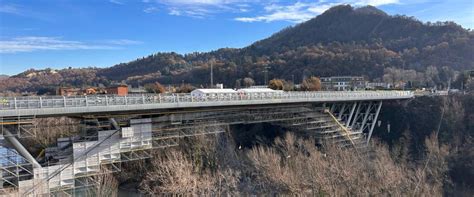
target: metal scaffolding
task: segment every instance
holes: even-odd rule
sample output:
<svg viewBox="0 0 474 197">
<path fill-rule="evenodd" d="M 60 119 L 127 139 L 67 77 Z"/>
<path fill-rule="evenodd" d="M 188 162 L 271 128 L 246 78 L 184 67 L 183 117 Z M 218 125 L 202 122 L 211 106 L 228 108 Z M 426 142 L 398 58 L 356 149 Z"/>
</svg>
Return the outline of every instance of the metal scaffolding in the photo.
<svg viewBox="0 0 474 197">
<path fill-rule="evenodd" d="M 35 120 L 35 116 L 24 116 L 10 117 L 6 117 L 0 116 L 0 136 L 4 136 L 4 131 L 5 129 L 14 127 L 13 132 L 11 134 L 17 137 L 26 138 L 31 137 L 35 137 L 36 135 L 37 130 L 36 129 L 36 125 L 34 121 Z"/>
<path fill-rule="evenodd" d="M 6 147 L 3 141 L 0 146 L 0 195 L 5 195 L 15 193 L 20 185 L 20 181 L 30 179 L 33 177 L 33 166 L 15 150 L 11 148 Z"/>
</svg>

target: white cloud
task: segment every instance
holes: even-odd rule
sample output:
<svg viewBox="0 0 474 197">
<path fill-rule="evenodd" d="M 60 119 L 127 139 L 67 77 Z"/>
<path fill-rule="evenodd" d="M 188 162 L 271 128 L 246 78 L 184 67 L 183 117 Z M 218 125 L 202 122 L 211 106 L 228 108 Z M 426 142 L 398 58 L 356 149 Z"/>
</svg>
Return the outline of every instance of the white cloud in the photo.
<svg viewBox="0 0 474 197">
<path fill-rule="evenodd" d="M 117 39 L 115 40 L 107 40 L 102 43 L 114 45 L 134 45 L 143 44 L 143 42 L 134 40 L 124 39 Z"/>
<path fill-rule="evenodd" d="M 346 2 L 356 6 L 363 6 L 368 5 L 377 6 L 391 4 L 398 4 L 399 2 L 399 0 L 355 0 L 351 2 Z"/>
<path fill-rule="evenodd" d="M 341 4 L 349 4 L 355 6 L 371 5 L 376 6 L 399 3 L 399 0 L 297 0 L 296 2 L 290 3 L 278 0 L 207 0 L 142 0 L 142 2 L 154 7 L 148 7 L 151 8 L 164 6 L 164 9 L 167 9 L 169 15 L 180 16 L 186 16 L 198 18 L 206 18 L 223 12 L 238 13 L 243 14 L 263 7 L 263 10 L 255 16 L 242 16 L 234 18 L 235 20 L 245 22 L 261 22 L 284 21 L 288 21 L 296 23 L 302 22 L 314 17 L 322 13 L 333 6 Z M 144 11 L 148 13 L 150 11 Z"/>
<path fill-rule="evenodd" d="M 185 5 L 219 5 L 230 4 L 240 2 L 242 2 L 242 0 L 238 1 L 240 0 L 159 0 L 159 2 L 166 4 Z"/>
<path fill-rule="evenodd" d="M 0 13 L 14 14 L 17 15 L 23 15 L 23 13 L 19 10 L 21 9 L 17 7 L 19 6 L 8 4 L 3 4 L 5 5 L 0 5 Z"/>
<path fill-rule="evenodd" d="M 109 0 L 110 3 L 121 5 L 124 5 L 124 2 L 117 0 Z"/>
<path fill-rule="evenodd" d="M 178 10 L 173 8 L 171 8 L 169 12 L 170 15 L 180 16 L 181 14 L 182 13 Z"/>
<path fill-rule="evenodd" d="M 78 41 L 64 40 L 58 37 L 43 37 L 29 36 L 27 37 L 18 37 L 6 40 L 0 40 L 0 53 L 9 53 L 28 52 L 44 50 L 83 50 L 102 49 L 107 50 L 116 49 L 120 49 L 120 45 L 121 46 L 125 45 L 138 44 L 142 42 L 124 39 L 118 40 L 107 40 L 102 43 L 86 43 Z"/>
<path fill-rule="evenodd" d="M 168 15 L 181 16 L 185 16 L 197 18 L 204 18 L 209 17 L 222 12 L 242 13 L 250 11 L 246 3 L 251 2 L 255 2 L 257 1 L 243 0 L 142 0 L 142 2 L 154 7 L 160 7 L 164 6 L 168 11 Z"/>
<path fill-rule="evenodd" d="M 282 21 L 286 21 L 293 22 L 297 23 L 305 21 L 323 12 L 328 9 L 332 6 L 337 4 L 330 3 L 326 4 L 311 3 L 307 3 L 297 2 L 297 3 L 290 5 L 285 6 L 274 4 L 269 5 L 264 7 L 266 14 L 260 16 L 250 17 L 238 17 L 234 20 L 245 22 L 257 22 L 261 21 L 263 22 Z"/>
<path fill-rule="evenodd" d="M 160 10 L 156 7 L 153 6 L 149 7 L 143 10 L 145 13 L 154 13 L 159 11 Z"/>
<path fill-rule="evenodd" d="M 382 5 L 399 3 L 399 0 L 343 0 L 339 1 L 335 1 L 331 2 L 326 1 L 314 2 L 297 2 L 293 4 L 288 5 L 272 4 L 264 6 L 264 13 L 258 16 L 244 17 L 239 17 L 235 18 L 236 21 L 247 22 L 262 22 L 283 21 L 287 21 L 291 22 L 298 23 L 308 20 L 322 13 L 333 6 L 343 4 L 350 4 L 354 6 L 363 6 L 367 5 L 378 6 Z"/>
<path fill-rule="evenodd" d="M 195 18 L 204 18 L 210 16 L 213 12 L 205 8 L 201 8 L 197 7 L 198 8 L 188 9 L 171 8 L 169 9 L 169 13 L 170 15 L 181 16 L 187 16 Z"/>
</svg>

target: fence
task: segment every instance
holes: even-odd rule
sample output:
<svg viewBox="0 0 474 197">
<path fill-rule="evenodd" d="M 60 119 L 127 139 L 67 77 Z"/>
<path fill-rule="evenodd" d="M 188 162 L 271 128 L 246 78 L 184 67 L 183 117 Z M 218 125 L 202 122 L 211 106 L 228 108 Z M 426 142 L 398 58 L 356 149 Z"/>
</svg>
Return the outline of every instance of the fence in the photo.
<svg viewBox="0 0 474 197">
<path fill-rule="evenodd" d="M 338 100 L 344 99 L 351 100 L 365 100 L 370 99 L 374 100 L 395 99 L 403 99 L 413 97 L 413 93 L 408 91 L 364 91 L 342 92 L 322 92 L 289 92 L 267 93 L 239 94 L 240 93 L 226 94 L 215 94 L 211 96 L 193 96 L 189 94 L 140 94 L 123 96 L 111 95 L 97 95 L 87 96 L 65 97 L 60 96 L 44 97 L 22 97 L 4 98 L 0 99 L 0 110 L 25 109 L 60 108 L 88 107 L 95 106 L 118 106 L 137 105 L 175 103 L 206 103 L 225 102 L 252 101 L 271 100 L 286 101 L 299 101 Z"/>
</svg>

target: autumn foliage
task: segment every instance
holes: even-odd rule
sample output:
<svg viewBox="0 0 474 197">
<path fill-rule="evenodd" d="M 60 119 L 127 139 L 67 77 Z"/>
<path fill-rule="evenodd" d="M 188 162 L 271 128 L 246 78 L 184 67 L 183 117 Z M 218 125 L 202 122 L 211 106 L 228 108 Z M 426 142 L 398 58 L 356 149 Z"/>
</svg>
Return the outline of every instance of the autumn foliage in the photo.
<svg viewBox="0 0 474 197">
<path fill-rule="evenodd" d="M 301 85 L 301 90 L 306 91 L 320 91 L 321 89 L 321 82 L 319 78 L 315 77 L 312 76 L 304 80 L 303 81 Z"/>
</svg>

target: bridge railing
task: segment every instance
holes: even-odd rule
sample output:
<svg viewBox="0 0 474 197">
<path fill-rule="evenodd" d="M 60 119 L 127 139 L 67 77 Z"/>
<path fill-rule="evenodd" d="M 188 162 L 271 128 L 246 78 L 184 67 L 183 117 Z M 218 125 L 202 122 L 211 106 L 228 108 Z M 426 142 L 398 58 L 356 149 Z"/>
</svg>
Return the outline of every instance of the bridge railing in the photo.
<svg viewBox="0 0 474 197">
<path fill-rule="evenodd" d="M 340 92 L 319 91 L 315 92 L 285 92 L 273 93 L 227 94 L 223 94 L 212 96 L 197 96 L 189 94 L 134 94 L 125 96 L 111 95 L 101 95 L 79 96 L 68 97 L 60 96 L 30 97 L 10 97 L 0 98 L 0 110 L 23 109 L 54 108 L 84 107 L 95 106 L 109 106 L 132 105 L 157 104 L 164 103 L 182 103 L 213 102 L 232 102 L 258 100 L 290 100 L 307 101 L 352 99 L 357 100 L 370 99 L 374 100 L 381 99 L 399 99 L 413 97 L 413 93 L 408 91 L 356 91 Z"/>
</svg>

